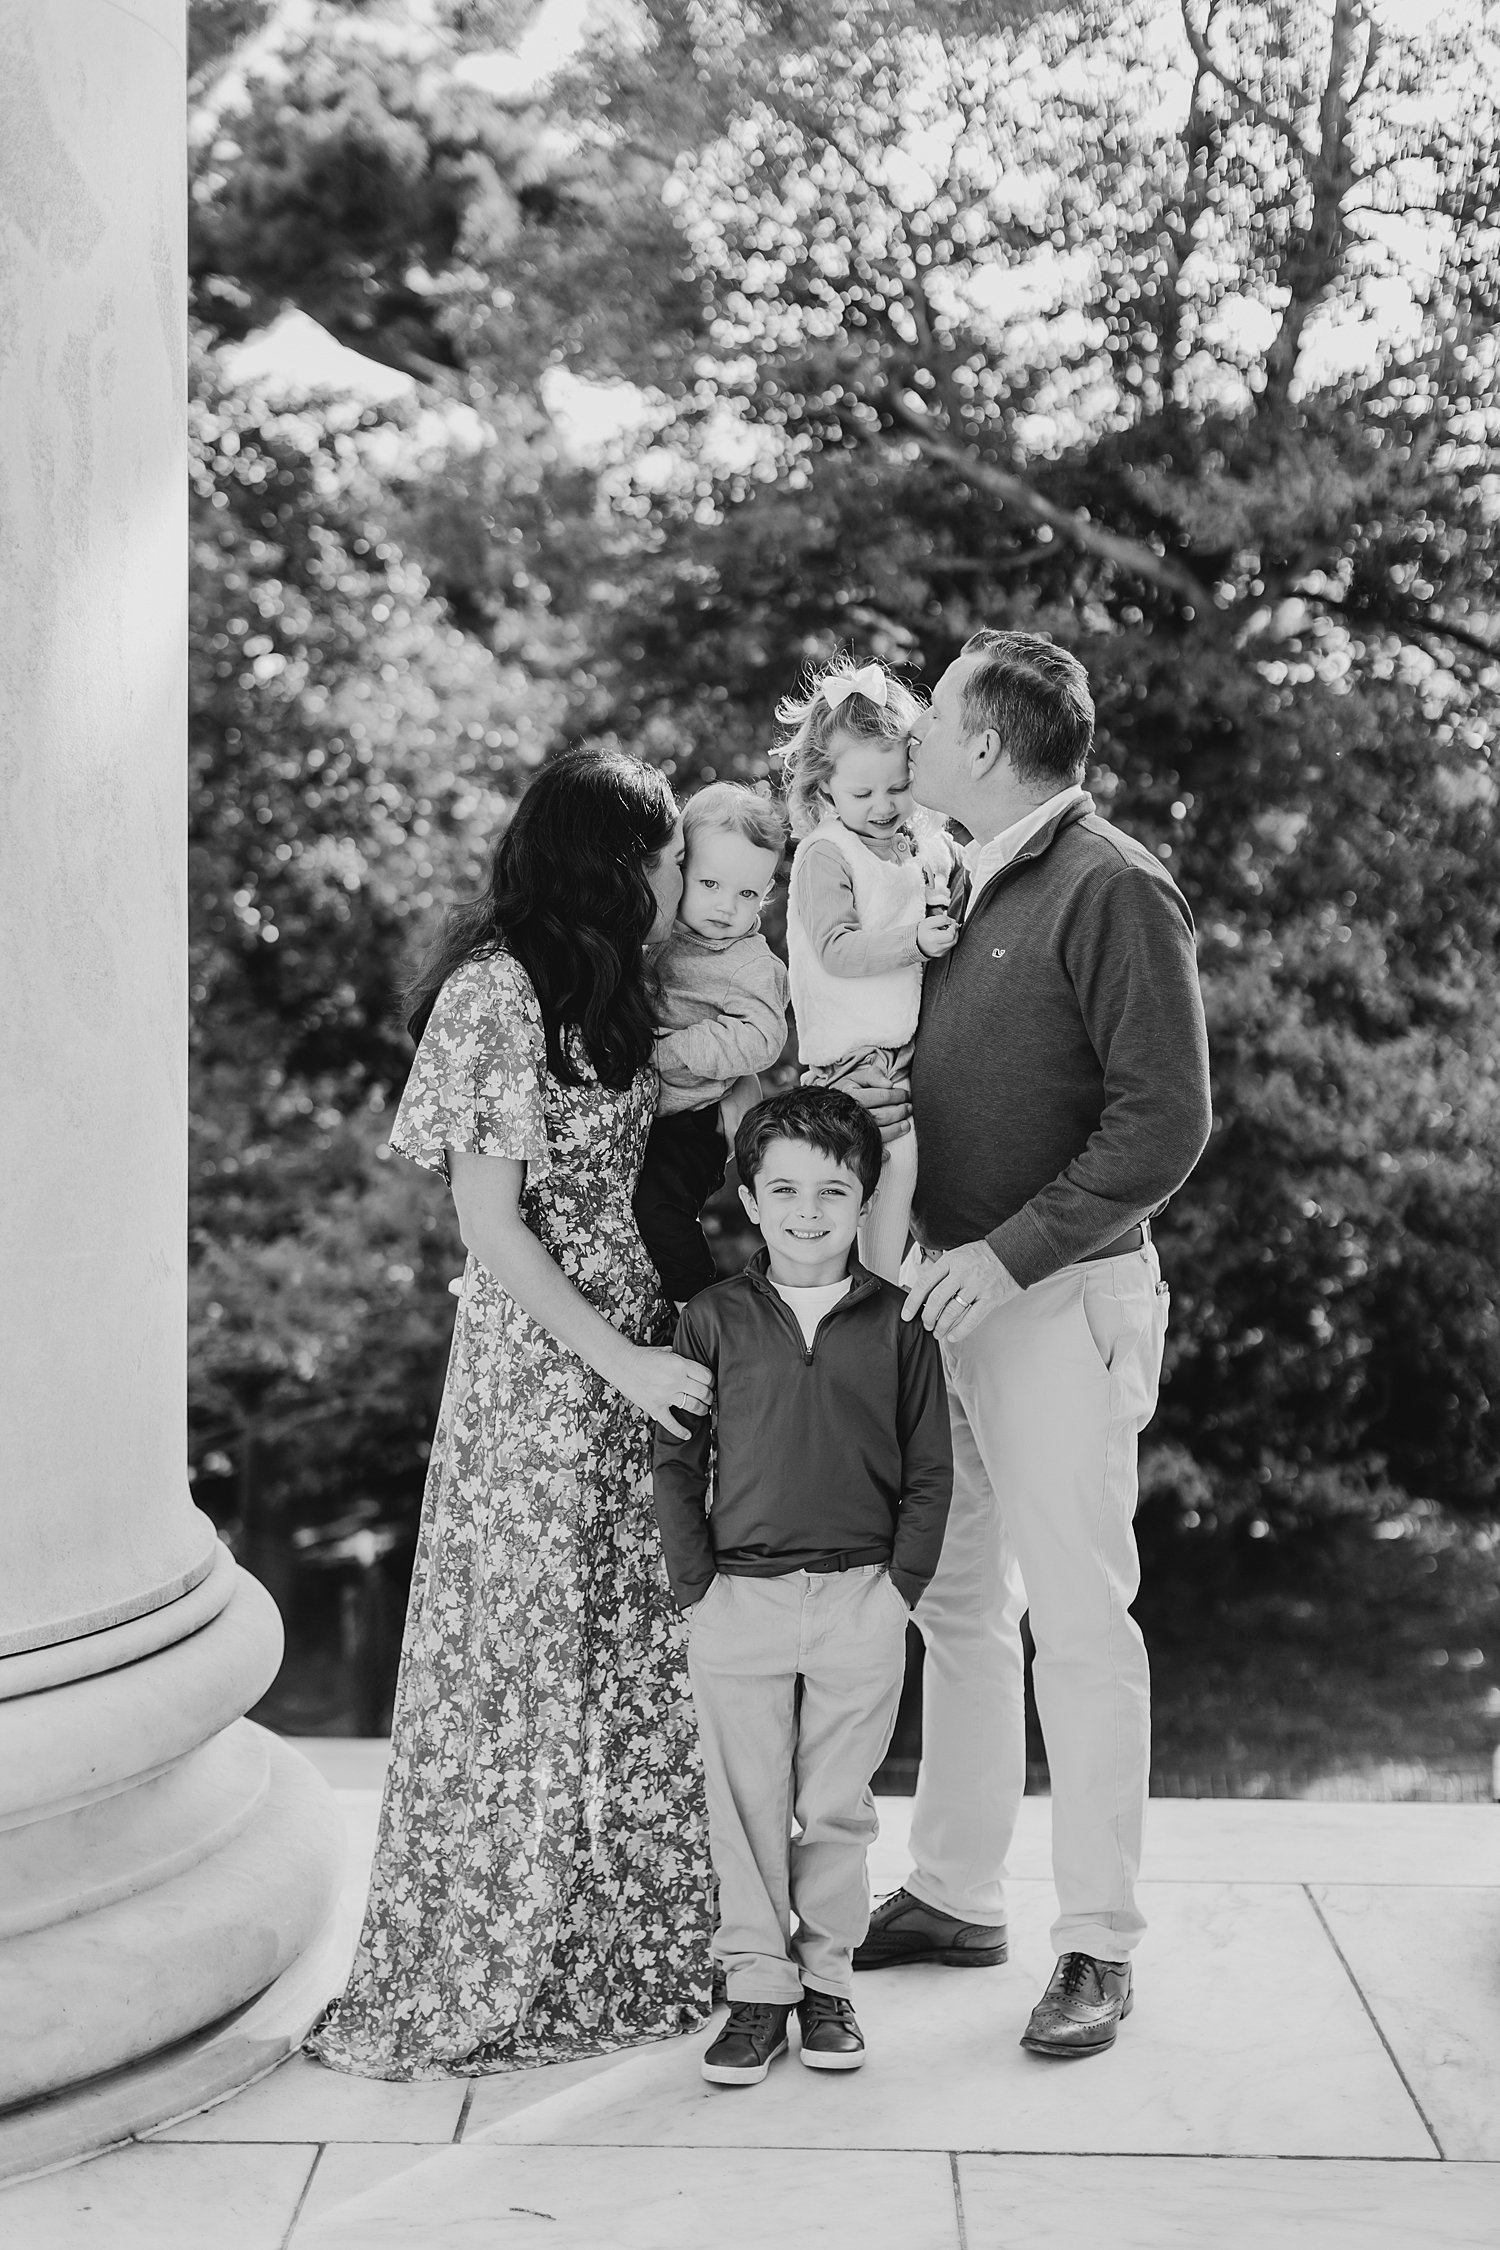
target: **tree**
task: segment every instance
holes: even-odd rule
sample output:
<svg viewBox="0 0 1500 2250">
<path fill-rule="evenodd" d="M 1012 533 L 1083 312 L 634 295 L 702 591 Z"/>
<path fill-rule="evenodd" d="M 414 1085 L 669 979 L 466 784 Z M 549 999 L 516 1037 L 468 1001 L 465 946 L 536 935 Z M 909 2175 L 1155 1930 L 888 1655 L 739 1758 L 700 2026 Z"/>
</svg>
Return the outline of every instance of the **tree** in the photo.
<svg viewBox="0 0 1500 2250">
<path fill-rule="evenodd" d="M 422 484 L 420 451 L 384 488 L 371 458 L 403 433 L 370 413 L 283 409 L 225 390 L 207 359 L 198 362 L 193 413 L 190 855 L 193 1036 L 193 1456 L 212 1480 L 236 1467 L 239 1507 L 336 1507 L 350 1480 L 409 1508 L 419 1486 L 452 1315 L 445 1284 L 463 1262 L 449 1213 L 383 1168 L 378 1149 L 410 1055 L 400 1024 L 399 992 L 437 904 L 479 886 L 484 853 L 546 745 L 560 699 L 537 675 L 549 623 L 538 611 L 504 659 L 458 626 L 392 528 L 403 482 Z"/>
<path fill-rule="evenodd" d="M 1166 1417 L 1180 1511 L 1283 1523 L 1378 1497 L 1385 1477 L 1458 1506 L 1493 1510 L 1500 1443 L 1500 1189 L 1495 1160 L 1497 881 L 1493 513 L 1496 45 L 1446 31 L 1424 42 L 1384 40 L 1370 11 L 1342 0 L 1331 9 L 1199 7 L 1166 53 L 1161 9 L 1070 11 L 1009 38 L 933 42 L 851 33 L 759 82 L 732 129 L 677 168 L 673 192 L 710 304 L 711 373 L 700 355 L 676 422 L 690 472 L 650 499 L 653 533 L 612 614 L 614 723 L 646 745 L 673 733 L 682 770 L 757 769 L 777 691 L 802 654 L 853 638 L 931 677 L 979 621 L 1032 625 L 1074 645 L 1097 682 L 1101 791 L 1111 810 L 1174 865 L 1198 913 L 1216 1053 L 1218 1134 L 1169 1223 L 1180 1304 Z M 1376 288 L 1404 295 L 1408 333 L 1339 374 L 1318 372 Z M 715 466 L 713 421 L 734 410 L 750 465 Z"/>
<path fill-rule="evenodd" d="M 1174 867 L 1196 909 L 1214 1035 L 1219 1130 L 1169 1223 L 1178 1320 L 1155 1486 L 1162 1511 L 1279 1527 L 1404 1488 L 1475 1510 L 1494 1507 L 1497 1448 L 1496 902 L 1494 580 L 1496 37 L 1474 5 L 1399 37 L 1364 0 L 1215 0 L 1010 10 L 797 0 L 749 15 L 724 0 L 647 0 L 635 41 L 604 40 L 540 95 L 480 99 L 489 29 L 473 10 L 438 10 L 419 53 L 383 9 L 326 7 L 212 108 L 194 169 L 199 307 L 226 338 L 287 300 L 486 420 L 498 448 L 397 495 L 391 511 L 451 617 L 488 655 L 513 648 L 518 591 L 558 635 L 521 666 L 558 697 L 553 732 L 613 732 L 692 780 L 762 769 L 775 698 L 806 656 L 851 641 L 932 677 L 977 622 L 1026 624 L 1075 646 L 1097 686 L 1100 799 Z M 549 368 L 639 386 L 643 422 L 595 475 L 561 463 L 547 413 Z"/>
</svg>

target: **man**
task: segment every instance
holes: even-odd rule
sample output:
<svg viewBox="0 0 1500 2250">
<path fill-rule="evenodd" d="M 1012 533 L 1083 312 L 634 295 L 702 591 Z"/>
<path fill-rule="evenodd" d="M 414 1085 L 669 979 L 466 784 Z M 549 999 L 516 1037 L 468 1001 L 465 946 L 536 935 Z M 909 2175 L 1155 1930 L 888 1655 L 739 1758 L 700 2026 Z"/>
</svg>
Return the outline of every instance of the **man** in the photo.
<svg viewBox="0 0 1500 2250">
<path fill-rule="evenodd" d="M 946 1546 L 917 1621 L 925 1639 L 923 1760 L 911 1827 L 912 1874 L 877 1911 L 855 1966 L 874 1969 L 916 1959 L 979 1967 L 1007 1958 L 1002 1878 L 1025 1780 L 1021 1611 L 1030 1606 L 1037 1702 L 1051 1773 L 1057 1968 L 1021 2042 L 1040 2055 L 1093 2054 L 1112 2044 L 1132 2000 L 1130 1958 L 1144 1927 L 1135 1896 L 1149 1767 L 1149 1668 L 1130 1606 L 1140 1583 L 1133 1529 L 1137 1438 L 1156 1405 L 1168 1305 L 1149 1224 L 1192 1170 L 1210 1130 L 1207 1048 L 1189 908 L 1157 858 L 1099 817 L 1081 783 L 1093 742 L 1093 706 L 1082 666 L 1038 636 L 984 630 L 940 678 L 912 758 L 916 798 L 970 831 L 958 946 L 927 970 L 909 1092 L 920 1159 L 904 1317 L 920 1317 L 942 1344 L 954 1435 L 955 1483 Z M 887 1130 L 905 1114 L 900 1092 L 869 1082 L 861 1096 Z"/>
</svg>

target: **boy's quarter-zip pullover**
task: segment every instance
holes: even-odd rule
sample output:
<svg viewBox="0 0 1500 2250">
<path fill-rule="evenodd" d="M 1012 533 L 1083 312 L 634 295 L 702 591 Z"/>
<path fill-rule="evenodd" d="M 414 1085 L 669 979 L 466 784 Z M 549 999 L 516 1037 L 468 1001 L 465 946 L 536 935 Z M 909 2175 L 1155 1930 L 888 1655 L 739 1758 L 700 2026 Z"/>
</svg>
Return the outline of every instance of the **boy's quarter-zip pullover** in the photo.
<svg viewBox="0 0 1500 2250">
<path fill-rule="evenodd" d="M 933 1575 L 942 1543 L 952 1486 L 951 1434 L 940 1349 L 919 1321 L 900 1321 L 904 1292 L 852 1263 L 852 1288 L 820 1321 L 808 1348 L 795 1313 L 771 1286 L 764 1249 L 744 1272 L 690 1299 L 679 1320 L 674 1349 L 714 1371 L 714 1406 L 683 1441 L 654 1430 L 655 1507 L 674 1596 L 685 1606 L 699 1599 L 715 1575 L 778 1576 L 844 1559 L 846 1564 L 885 1562 L 907 1602 L 915 1603 Z"/>
</svg>

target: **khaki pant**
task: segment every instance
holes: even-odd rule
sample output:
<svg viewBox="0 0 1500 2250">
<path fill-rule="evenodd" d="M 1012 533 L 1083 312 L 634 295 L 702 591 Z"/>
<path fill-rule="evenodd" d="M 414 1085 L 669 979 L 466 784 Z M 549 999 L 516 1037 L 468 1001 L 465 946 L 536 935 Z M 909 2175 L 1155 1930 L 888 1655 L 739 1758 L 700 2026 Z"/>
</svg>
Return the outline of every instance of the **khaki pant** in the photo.
<svg viewBox="0 0 1500 2250">
<path fill-rule="evenodd" d="M 712 1858 L 720 1886 L 715 1945 L 730 1999 L 795 2004 L 805 1986 L 846 1998 L 852 1995 L 851 1953 L 865 1934 L 871 1909 L 865 1855 L 879 1828 L 869 1781 L 889 1746 L 902 1688 L 907 1606 L 882 1565 L 824 1574 L 801 1571 L 773 1578 L 719 1575 L 690 1615 L 688 1659 L 705 1771 Z"/>
<path fill-rule="evenodd" d="M 1140 1581 L 1134 1534 L 1137 1436 L 1155 1409 L 1169 1302 L 1152 1245 L 1123 1256 L 1068 1267 L 1000 1307 L 957 1347 L 944 1350 L 956 1458 L 953 1500 L 939 1567 L 915 1617 L 925 1641 L 923 1756 L 911 1827 L 913 1894 L 962 1920 L 994 1924 L 1005 1919 L 1003 1876 L 1025 1780 L 1021 1614 L 1027 1608 L 1036 1645 L 1035 1690 L 1051 1775 L 1054 1874 L 1060 1911 L 1052 1932 L 1054 1949 L 1122 1959 L 1145 1928 L 1135 1897 L 1149 1769 L 1149 1669 L 1143 1641 L 1129 1610 Z"/>
</svg>

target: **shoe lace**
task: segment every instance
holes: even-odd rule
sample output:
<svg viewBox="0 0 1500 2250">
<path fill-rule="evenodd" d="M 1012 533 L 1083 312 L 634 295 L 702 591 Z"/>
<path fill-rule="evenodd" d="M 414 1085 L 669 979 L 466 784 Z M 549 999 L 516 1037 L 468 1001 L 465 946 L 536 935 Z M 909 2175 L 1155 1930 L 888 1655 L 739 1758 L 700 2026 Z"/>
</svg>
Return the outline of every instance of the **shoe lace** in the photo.
<svg viewBox="0 0 1500 2250">
<path fill-rule="evenodd" d="M 761 2030 L 769 2027 L 773 2021 L 774 2011 L 771 2003 L 732 2002 L 730 2009 L 729 2023 L 734 2027 L 749 2030 Z"/>
<path fill-rule="evenodd" d="M 1088 1972 L 1094 1968 L 1093 1958 L 1084 1953 L 1074 1952 L 1064 1957 L 1062 1965 L 1061 1990 L 1064 1995 L 1071 1997 L 1078 1991 Z"/>
</svg>

